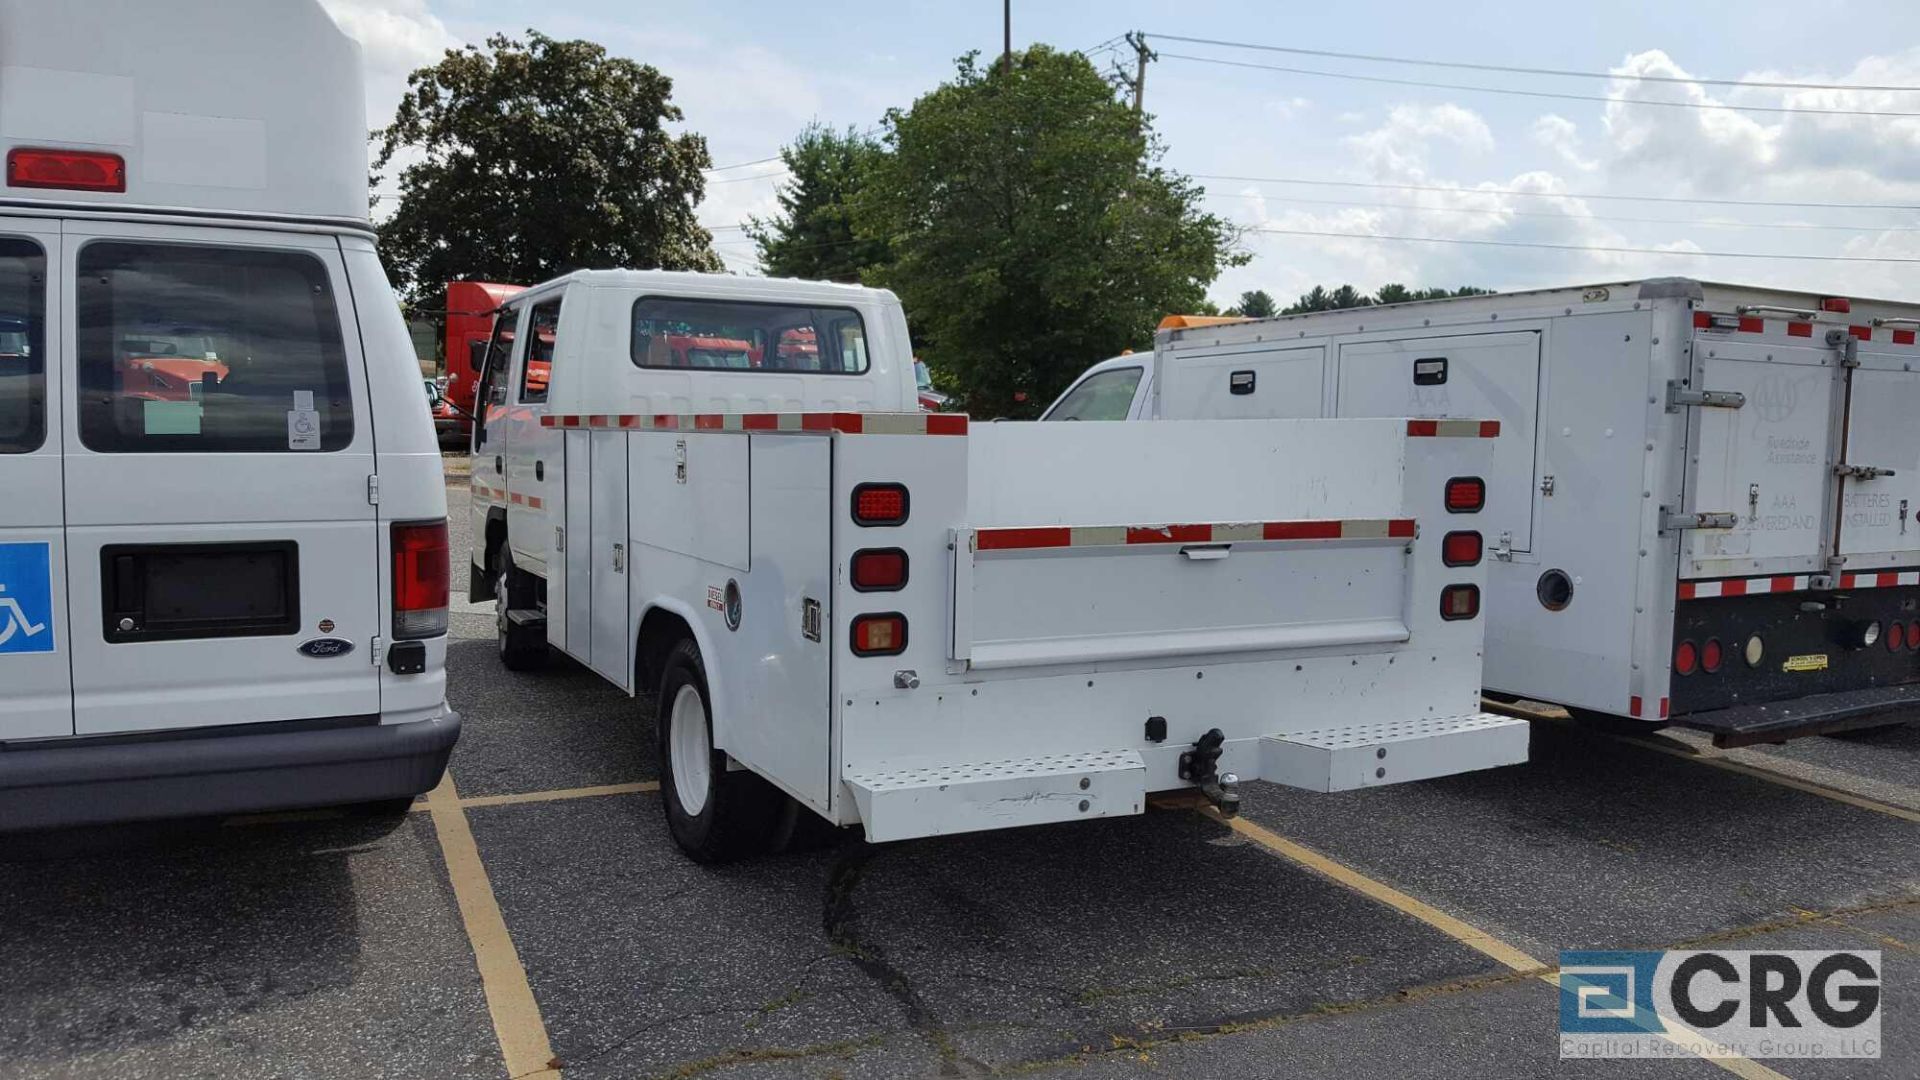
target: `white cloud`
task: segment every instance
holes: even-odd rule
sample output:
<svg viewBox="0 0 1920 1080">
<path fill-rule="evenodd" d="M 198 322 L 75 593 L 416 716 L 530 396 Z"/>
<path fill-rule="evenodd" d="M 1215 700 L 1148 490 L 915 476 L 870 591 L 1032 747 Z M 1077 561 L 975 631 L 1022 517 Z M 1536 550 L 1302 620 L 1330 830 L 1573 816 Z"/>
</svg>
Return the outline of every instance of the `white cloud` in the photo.
<svg viewBox="0 0 1920 1080">
<path fill-rule="evenodd" d="M 1393 108 L 1384 124 L 1368 132 L 1348 137 L 1343 141 L 1376 176 L 1420 176 L 1425 174 L 1434 144 L 1449 144 L 1474 154 L 1493 151 L 1495 143 L 1491 130 L 1479 115 L 1459 105 L 1445 103 L 1437 105 L 1400 105 Z"/>
<path fill-rule="evenodd" d="M 405 89 L 407 76 L 415 69 L 435 63 L 445 50 L 460 44 L 441 20 L 430 11 L 425 0 L 321 0 L 340 28 L 361 43 L 365 75 L 369 127 L 381 126 L 389 122 Z"/>
<path fill-rule="evenodd" d="M 1312 103 L 1308 98 L 1298 96 L 1268 100 L 1265 104 L 1266 111 L 1274 118 L 1284 121 L 1292 119 L 1311 107 Z"/>
<path fill-rule="evenodd" d="M 1530 132 L 1536 143 L 1552 152 L 1563 163 L 1583 172 L 1597 169 L 1597 163 L 1582 156 L 1581 141 L 1577 125 L 1567 118 L 1554 114 L 1548 114 L 1537 117 Z"/>
</svg>

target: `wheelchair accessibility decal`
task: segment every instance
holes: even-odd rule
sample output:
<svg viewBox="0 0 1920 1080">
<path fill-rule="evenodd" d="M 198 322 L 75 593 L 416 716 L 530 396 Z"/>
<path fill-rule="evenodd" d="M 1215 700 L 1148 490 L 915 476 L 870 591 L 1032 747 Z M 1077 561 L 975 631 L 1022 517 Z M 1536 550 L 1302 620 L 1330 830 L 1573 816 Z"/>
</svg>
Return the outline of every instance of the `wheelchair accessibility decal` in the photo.
<svg viewBox="0 0 1920 1080">
<path fill-rule="evenodd" d="M 22 653 L 49 653 L 54 651 L 50 545 L 46 543 L 0 543 L 0 656 Z"/>
</svg>

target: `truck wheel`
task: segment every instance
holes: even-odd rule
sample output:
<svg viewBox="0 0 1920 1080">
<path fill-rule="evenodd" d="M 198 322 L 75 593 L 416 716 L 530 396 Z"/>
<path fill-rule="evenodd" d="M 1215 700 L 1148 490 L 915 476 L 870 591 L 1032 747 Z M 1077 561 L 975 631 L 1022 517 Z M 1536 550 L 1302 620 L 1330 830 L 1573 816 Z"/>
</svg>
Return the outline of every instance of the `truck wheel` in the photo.
<svg viewBox="0 0 1920 1080">
<path fill-rule="evenodd" d="M 728 771 L 726 755 L 712 747 L 708 686 L 700 653 L 692 641 L 682 640 L 669 652 L 665 661 L 656 711 L 658 754 L 662 772 L 661 800 L 674 841 L 690 858 L 703 863 L 719 863 L 766 851 L 773 840 L 784 794 L 750 771 Z"/>
<path fill-rule="evenodd" d="M 514 566 L 510 556 L 503 550 L 499 558 L 499 570 L 495 585 L 496 627 L 500 661 L 510 671 L 533 671 L 543 669 L 547 663 L 549 650 L 544 627 L 538 624 L 529 625 L 512 622 L 508 614 L 513 609 L 531 609 L 537 606 L 535 583 L 529 575 Z"/>
</svg>

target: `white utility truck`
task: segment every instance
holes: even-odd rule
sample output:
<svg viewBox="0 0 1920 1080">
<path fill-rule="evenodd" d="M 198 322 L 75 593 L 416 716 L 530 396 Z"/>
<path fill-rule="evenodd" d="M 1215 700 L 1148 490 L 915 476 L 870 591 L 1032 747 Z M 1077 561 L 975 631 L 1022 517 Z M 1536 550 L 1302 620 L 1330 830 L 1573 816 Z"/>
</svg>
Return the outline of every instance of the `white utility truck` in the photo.
<svg viewBox="0 0 1920 1080">
<path fill-rule="evenodd" d="M 1394 420 L 1126 425 L 970 424 L 965 416 L 920 413 L 905 318 L 891 293 L 848 286 L 660 272 L 587 271 L 531 288 L 502 307 L 482 378 L 473 487 L 473 598 L 495 597 L 503 660 L 525 669 L 556 647 L 629 692 L 656 692 L 664 806 L 674 838 L 695 859 L 730 858 L 771 844 L 784 811 L 862 827 L 873 841 L 1141 813 L 1150 792 L 1197 787 L 1230 813 L 1239 776 L 1328 792 L 1420 779 L 1525 760 L 1526 726 L 1479 711 L 1482 498 L 1493 462 L 1494 424 Z"/>
<path fill-rule="evenodd" d="M 448 549 L 441 465 L 409 338 L 376 254 L 368 210 L 360 51 L 315 1 L 194 0 L 163 4 L 118 0 L 0 1 L 0 575 L 0 829 L 355 802 L 397 803 L 437 784 L 460 725 L 445 703 Z"/>
<path fill-rule="evenodd" d="M 1723 747 L 1905 721 L 1920 691 L 1920 306 L 1659 278 L 1586 287 L 1431 301 L 1249 321 L 1170 318 L 1151 356 L 1113 358 L 1089 371 L 1050 409 L 1049 418 L 1493 417 L 1501 421 L 1484 520 L 1490 558 L 1485 678 L 1489 693 L 1561 704 L 1588 721 L 1642 729 L 1673 721 L 1710 732 Z"/>
</svg>

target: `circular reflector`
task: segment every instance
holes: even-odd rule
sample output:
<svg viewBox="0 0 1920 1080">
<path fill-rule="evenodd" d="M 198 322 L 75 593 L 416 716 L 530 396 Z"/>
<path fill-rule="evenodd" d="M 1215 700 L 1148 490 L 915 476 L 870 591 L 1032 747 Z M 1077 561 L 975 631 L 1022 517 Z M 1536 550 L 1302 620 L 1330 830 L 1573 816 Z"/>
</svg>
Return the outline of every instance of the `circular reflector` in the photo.
<svg viewBox="0 0 1920 1080">
<path fill-rule="evenodd" d="M 1905 646 L 1905 627 L 1901 622 L 1896 621 L 1889 623 L 1885 636 L 1888 650 L 1894 652 L 1902 650 Z"/>
<path fill-rule="evenodd" d="M 1859 630 L 1861 646 L 1870 647 L 1876 644 L 1880 639 L 1882 631 L 1881 624 L 1876 620 L 1867 623 Z"/>
<path fill-rule="evenodd" d="M 1757 634 L 1750 637 L 1744 645 L 1744 659 L 1749 667 L 1758 667 L 1764 658 L 1764 644 L 1762 638 Z"/>
<path fill-rule="evenodd" d="M 1676 649 L 1674 661 L 1674 669 L 1676 673 L 1684 676 L 1692 674 L 1696 669 L 1698 662 L 1698 650 L 1692 641 L 1682 641 Z"/>
</svg>

